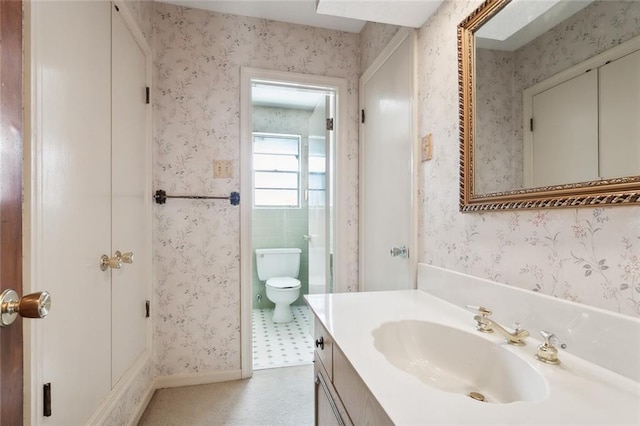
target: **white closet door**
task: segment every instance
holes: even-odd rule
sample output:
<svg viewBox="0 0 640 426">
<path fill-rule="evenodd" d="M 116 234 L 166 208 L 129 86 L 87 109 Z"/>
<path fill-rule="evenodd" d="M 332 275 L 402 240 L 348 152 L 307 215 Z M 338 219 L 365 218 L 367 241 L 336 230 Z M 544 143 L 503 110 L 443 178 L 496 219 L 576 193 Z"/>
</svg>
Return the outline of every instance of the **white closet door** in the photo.
<svg viewBox="0 0 640 426">
<path fill-rule="evenodd" d="M 598 180 L 598 110 L 597 71 L 592 71 L 581 75 L 533 96 L 533 135 L 532 160 L 533 180 L 533 187 Z"/>
<path fill-rule="evenodd" d="M 120 270 L 113 270 L 112 289 L 112 378 L 114 386 L 147 346 L 147 320 L 145 316 L 145 301 L 147 297 L 147 285 L 150 278 L 149 237 L 151 220 L 149 208 L 151 196 L 146 186 L 149 174 L 147 156 L 147 107 L 145 97 L 146 81 L 146 57 L 122 19 L 121 13 L 112 8 L 112 154 L 112 249 L 123 253 L 132 252 L 134 256 L 131 264 L 124 263 Z"/>
<path fill-rule="evenodd" d="M 35 74 L 35 102 L 34 190 L 35 194 L 32 255 L 35 267 L 34 288 L 50 290 L 53 302 L 50 317 L 38 324 L 42 347 L 42 382 L 38 386 L 38 395 L 33 397 L 37 404 L 42 404 L 42 383 L 52 382 L 52 417 L 37 417 L 42 424 L 69 425 L 83 425 L 111 390 L 110 364 L 111 273 L 99 268 L 101 254 L 110 254 L 111 225 L 110 208 L 111 201 L 110 162 L 111 125 L 110 96 L 110 2 L 59 2 L 37 1 L 31 3 L 32 15 L 33 70 Z"/>
<path fill-rule="evenodd" d="M 600 109 L 600 176 L 605 179 L 626 176 L 633 176 L 640 175 L 640 101 L 640 50 L 605 65 L 600 68 L 600 83 L 599 87 Z"/>
<path fill-rule="evenodd" d="M 360 269 L 361 290 L 370 291 L 410 289 L 415 287 L 415 264 L 410 257 L 394 256 L 389 253 L 393 247 L 413 249 L 414 234 L 414 165 L 413 161 L 414 141 L 412 113 L 413 97 L 413 38 L 410 34 L 386 60 L 372 76 L 361 85 L 361 100 L 365 113 L 365 122 L 362 128 L 361 166 L 360 173 L 361 197 Z M 409 256 L 418 255 L 410 252 Z"/>
</svg>

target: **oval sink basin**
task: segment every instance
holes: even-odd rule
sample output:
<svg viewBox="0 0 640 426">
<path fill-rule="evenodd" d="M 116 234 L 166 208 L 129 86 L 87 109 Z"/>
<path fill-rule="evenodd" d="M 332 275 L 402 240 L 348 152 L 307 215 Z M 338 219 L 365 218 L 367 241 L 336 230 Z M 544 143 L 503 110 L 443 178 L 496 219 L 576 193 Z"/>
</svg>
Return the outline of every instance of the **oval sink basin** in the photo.
<svg viewBox="0 0 640 426">
<path fill-rule="evenodd" d="M 491 403 L 509 403 L 519 401 L 539 401 L 545 398 L 548 392 L 545 380 L 531 365 L 499 344 L 459 329 L 425 321 L 406 320 L 394 322 L 386 322 L 372 332 L 376 349 L 383 354 L 392 365 L 416 377 L 425 383 L 442 391 L 466 395 L 478 400 Z"/>
</svg>

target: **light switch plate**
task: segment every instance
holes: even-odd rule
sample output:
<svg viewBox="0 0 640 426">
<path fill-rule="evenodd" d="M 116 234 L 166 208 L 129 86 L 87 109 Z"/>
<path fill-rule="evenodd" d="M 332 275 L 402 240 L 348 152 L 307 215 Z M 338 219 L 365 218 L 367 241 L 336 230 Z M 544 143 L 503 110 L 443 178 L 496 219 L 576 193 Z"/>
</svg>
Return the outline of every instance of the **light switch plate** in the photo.
<svg viewBox="0 0 640 426">
<path fill-rule="evenodd" d="M 233 160 L 214 160 L 213 165 L 213 178 L 233 178 Z"/>
</svg>

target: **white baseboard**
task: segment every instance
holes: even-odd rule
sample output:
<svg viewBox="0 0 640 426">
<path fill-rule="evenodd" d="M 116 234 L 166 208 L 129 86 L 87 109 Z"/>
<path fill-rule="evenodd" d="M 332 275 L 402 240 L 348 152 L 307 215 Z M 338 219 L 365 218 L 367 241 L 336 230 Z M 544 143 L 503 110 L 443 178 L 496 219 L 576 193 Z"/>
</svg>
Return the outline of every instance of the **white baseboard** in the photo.
<svg viewBox="0 0 640 426">
<path fill-rule="evenodd" d="M 120 401 L 125 397 L 127 392 L 131 387 L 134 381 L 147 363 L 151 362 L 151 354 L 149 350 L 145 350 L 133 365 L 124 375 L 117 385 L 111 391 L 107 397 L 89 419 L 87 424 L 105 424 L 108 417 Z M 146 407 L 146 404 L 142 400 L 135 409 L 136 415 L 140 412 L 140 416 Z M 148 392 L 153 393 L 153 388 L 151 387 L 145 393 L 145 397 Z"/>
<path fill-rule="evenodd" d="M 128 424 L 128 426 L 136 426 L 139 422 L 146 409 L 150 402 L 153 396 L 156 389 L 155 382 L 156 384 L 156 380 L 154 379 L 145 393 L 143 397 L 138 405 L 135 410 L 133 415 Z"/>
<path fill-rule="evenodd" d="M 156 377 L 153 388 L 158 389 L 185 386 L 206 384 L 237 380 L 242 379 L 242 374 L 240 369 L 237 370 L 223 371 L 208 373 L 202 373 L 186 374 L 167 376 L 162 376 Z"/>
</svg>

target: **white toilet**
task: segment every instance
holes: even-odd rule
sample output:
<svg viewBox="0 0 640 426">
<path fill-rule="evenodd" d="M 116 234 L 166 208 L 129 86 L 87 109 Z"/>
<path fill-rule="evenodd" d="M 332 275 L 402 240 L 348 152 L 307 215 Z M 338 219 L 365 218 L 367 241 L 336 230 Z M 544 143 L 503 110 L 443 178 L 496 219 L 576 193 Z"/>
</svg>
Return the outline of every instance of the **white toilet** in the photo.
<svg viewBox="0 0 640 426">
<path fill-rule="evenodd" d="M 297 279 L 299 272 L 301 248 L 272 248 L 270 249 L 256 249 L 256 265 L 258 277 L 261 281 L 265 281 L 266 291 L 267 298 L 275 304 L 275 309 L 273 315 L 273 323 L 286 323 L 293 320 L 293 315 L 290 305 L 299 297 L 301 285 L 300 281 Z"/>
</svg>

